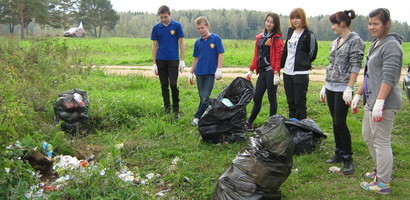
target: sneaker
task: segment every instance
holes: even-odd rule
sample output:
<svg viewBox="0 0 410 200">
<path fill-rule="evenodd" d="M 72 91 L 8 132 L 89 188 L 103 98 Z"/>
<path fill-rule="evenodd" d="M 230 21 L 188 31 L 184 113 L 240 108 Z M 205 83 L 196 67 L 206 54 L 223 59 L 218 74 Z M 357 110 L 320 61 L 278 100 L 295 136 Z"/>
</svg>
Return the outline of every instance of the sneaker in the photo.
<svg viewBox="0 0 410 200">
<path fill-rule="evenodd" d="M 374 180 L 377 174 L 376 170 L 372 171 L 374 172 L 368 172 L 362 176 L 366 177 L 365 178 Z"/>
<path fill-rule="evenodd" d="M 197 126 L 199 121 L 199 119 L 198 118 L 194 118 L 191 123 L 192 124 Z"/>
<path fill-rule="evenodd" d="M 254 131 L 254 127 L 252 123 L 246 122 L 245 125 L 245 129 L 248 131 Z"/>
<path fill-rule="evenodd" d="M 361 188 L 365 189 L 364 190 L 373 192 L 381 194 L 390 194 L 391 190 L 390 183 L 383 183 L 385 182 L 375 180 L 374 182 L 364 182 L 360 183 Z M 374 178 L 377 179 L 377 178 L 378 177 Z"/>
</svg>

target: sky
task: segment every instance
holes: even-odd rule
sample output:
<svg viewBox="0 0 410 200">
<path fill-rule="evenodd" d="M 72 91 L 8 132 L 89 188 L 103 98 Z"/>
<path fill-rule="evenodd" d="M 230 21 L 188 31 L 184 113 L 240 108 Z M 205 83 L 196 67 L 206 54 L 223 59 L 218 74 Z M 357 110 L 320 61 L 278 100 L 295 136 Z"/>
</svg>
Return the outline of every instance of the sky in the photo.
<svg viewBox="0 0 410 200">
<path fill-rule="evenodd" d="M 259 0 L 255 1 L 247 0 L 208 0 L 204 1 L 196 0 L 125 0 L 111 0 L 114 9 L 118 12 L 125 12 L 130 11 L 134 12 L 141 11 L 145 12 L 156 13 L 158 9 L 161 5 L 165 5 L 169 6 L 171 10 L 183 10 L 196 9 L 200 10 L 211 9 L 242 9 L 261 11 L 270 11 L 278 14 L 289 15 L 289 14 L 293 8 L 300 7 L 304 9 L 307 16 L 314 16 L 330 14 L 340 11 L 353 9 L 357 15 L 362 15 L 367 16 L 372 9 L 381 8 L 385 8 L 389 9 L 391 15 L 391 19 L 401 22 L 406 22 L 410 25 L 410 14 L 408 14 L 408 6 L 407 0 L 389 0 L 385 1 L 379 0 L 341 0 L 337 1 L 333 0 L 281 0 Z"/>
</svg>

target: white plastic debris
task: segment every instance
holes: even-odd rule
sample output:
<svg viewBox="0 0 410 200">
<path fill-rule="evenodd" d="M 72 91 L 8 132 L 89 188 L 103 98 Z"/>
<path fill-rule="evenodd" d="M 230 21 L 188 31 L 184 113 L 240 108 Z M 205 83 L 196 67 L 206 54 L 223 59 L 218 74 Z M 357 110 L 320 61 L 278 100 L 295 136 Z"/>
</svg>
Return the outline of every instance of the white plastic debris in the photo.
<svg viewBox="0 0 410 200">
<path fill-rule="evenodd" d="M 333 166 L 329 168 L 329 171 L 332 172 L 339 173 L 341 170 L 341 168 L 334 166 Z"/>
</svg>

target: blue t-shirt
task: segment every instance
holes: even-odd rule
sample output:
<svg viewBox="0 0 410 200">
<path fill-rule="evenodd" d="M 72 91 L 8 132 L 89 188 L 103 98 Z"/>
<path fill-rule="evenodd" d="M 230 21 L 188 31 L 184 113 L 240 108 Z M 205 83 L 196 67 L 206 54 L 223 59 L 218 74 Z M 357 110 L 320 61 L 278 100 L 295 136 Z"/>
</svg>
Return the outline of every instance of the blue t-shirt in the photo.
<svg viewBox="0 0 410 200">
<path fill-rule="evenodd" d="M 211 33 L 208 39 L 206 40 L 202 39 L 202 37 L 198 38 L 196 42 L 195 41 L 193 56 L 198 58 L 198 62 L 196 67 L 195 70 L 195 74 L 198 75 L 211 75 L 215 74 L 218 63 L 218 54 L 223 53 L 224 53 L 224 48 L 223 46 L 221 37 L 217 34 Z"/>
<path fill-rule="evenodd" d="M 155 40 L 158 41 L 158 49 L 156 57 L 156 59 L 161 60 L 179 60 L 179 54 L 178 49 L 179 45 L 178 42 L 179 38 L 184 37 L 184 33 L 181 24 L 178 22 L 171 20 L 171 21 L 168 25 L 168 26 L 163 25 L 162 22 L 159 23 L 154 26 L 152 32 L 151 36 L 151 40 Z"/>
</svg>

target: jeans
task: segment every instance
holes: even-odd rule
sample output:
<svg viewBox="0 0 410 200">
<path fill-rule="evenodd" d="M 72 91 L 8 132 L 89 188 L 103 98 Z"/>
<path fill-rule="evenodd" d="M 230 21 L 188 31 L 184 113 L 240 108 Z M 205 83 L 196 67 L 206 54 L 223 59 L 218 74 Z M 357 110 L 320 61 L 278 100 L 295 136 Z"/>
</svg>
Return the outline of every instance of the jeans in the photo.
<svg viewBox="0 0 410 200">
<path fill-rule="evenodd" d="M 372 112 L 366 103 L 364 110 L 364 115 L 362 123 L 362 136 L 367 145 L 370 152 L 372 158 L 376 167 L 378 179 L 386 183 L 390 182 L 391 180 L 393 164 L 393 156 L 391 144 L 391 139 L 394 121 L 394 119 L 397 114 L 398 110 L 388 109 L 390 110 L 383 110 L 383 118 L 381 122 L 374 122 L 371 118 Z"/>
<path fill-rule="evenodd" d="M 209 98 L 211 93 L 213 89 L 214 83 L 215 80 L 214 75 L 198 75 L 196 76 L 197 82 L 197 86 L 200 99 L 200 102 L 196 113 L 194 117 L 200 119 L 203 114 L 207 108 L 210 104 L 210 100 Z"/>
<path fill-rule="evenodd" d="M 271 70 L 267 71 L 265 71 L 260 73 L 257 80 L 255 90 L 255 94 L 253 100 L 254 102 L 251 114 L 248 120 L 249 123 L 253 123 L 259 113 L 261 109 L 262 101 L 266 89 L 268 93 L 268 97 L 270 105 L 270 116 L 276 115 L 277 111 L 277 107 L 278 107 L 276 95 L 277 93 L 277 85 L 273 85 L 273 75 Z"/>
<path fill-rule="evenodd" d="M 289 109 L 289 118 L 295 118 L 299 120 L 306 119 L 307 113 L 306 100 L 307 90 L 308 92 L 309 75 L 307 74 L 295 75 L 291 75 L 283 74 L 284 87 L 287 98 L 287 101 Z"/>
<path fill-rule="evenodd" d="M 349 129 L 347 125 L 346 120 L 348 113 L 349 107 L 343 99 L 343 92 L 334 92 L 326 89 L 326 94 L 327 102 L 329 109 L 333 122 L 333 132 L 336 145 L 336 149 L 340 152 L 339 156 L 348 155 L 352 155 L 351 135 Z"/>
<path fill-rule="evenodd" d="M 169 108 L 171 107 L 169 93 L 169 89 L 168 87 L 170 86 L 172 93 L 172 106 L 174 113 L 178 114 L 179 110 L 179 91 L 177 83 L 179 72 L 179 60 L 156 60 L 156 62 L 158 69 L 158 73 L 160 81 L 165 111 L 167 113 L 169 113 L 171 109 Z"/>
</svg>

